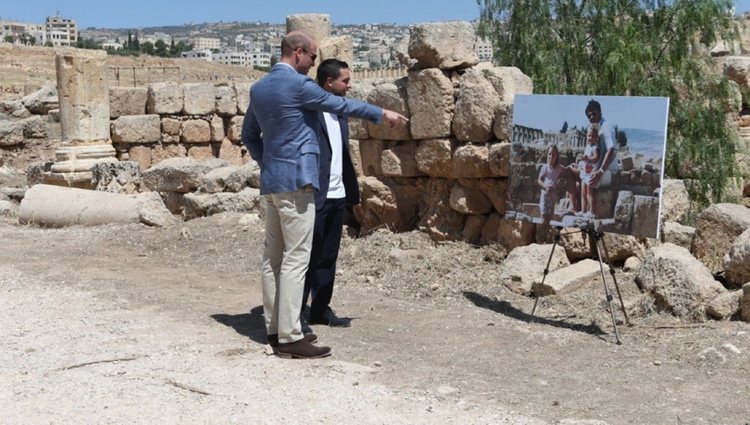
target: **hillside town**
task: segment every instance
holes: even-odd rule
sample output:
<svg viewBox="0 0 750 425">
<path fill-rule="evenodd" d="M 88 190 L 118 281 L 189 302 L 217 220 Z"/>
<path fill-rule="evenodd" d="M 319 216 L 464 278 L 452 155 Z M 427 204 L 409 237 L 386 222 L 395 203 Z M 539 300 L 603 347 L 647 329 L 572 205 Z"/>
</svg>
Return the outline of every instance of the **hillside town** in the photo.
<svg viewBox="0 0 750 425">
<path fill-rule="evenodd" d="M 80 29 L 75 18 L 62 17 L 59 12 L 53 16 L 47 16 L 44 23 L 17 22 L 0 17 L 0 43 L 54 46 L 79 46 L 85 41 L 91 46 L 97 46 L 110 52 L 120 51 L 135 42 L 142 46 L 147 44 L 154 48 L 172 46 L 180 42 L 191 48 L 180 53 L 182 57 L 229 65 L 235 65 L 263 69 L 269 68 L 280 56 L 280 41 L 285 31 L 285 25 L 262 22 L 228 22 L 189 24 L 178 26 L 122 29 L 90 28 Z M 351 65 L 354 70 L 388 68 L 401 68 L 409 65 L 406 61 L 410 27 L 385 23 L 356 25 L 340 24 L 332 26 L 332 36 L 347 36 L 351 38 L 355 58 Z M 481 62 L 492 62 L 492 44 L 486 40 L 479 38 L 475 41 L 475 51 Z"/>
</svg>

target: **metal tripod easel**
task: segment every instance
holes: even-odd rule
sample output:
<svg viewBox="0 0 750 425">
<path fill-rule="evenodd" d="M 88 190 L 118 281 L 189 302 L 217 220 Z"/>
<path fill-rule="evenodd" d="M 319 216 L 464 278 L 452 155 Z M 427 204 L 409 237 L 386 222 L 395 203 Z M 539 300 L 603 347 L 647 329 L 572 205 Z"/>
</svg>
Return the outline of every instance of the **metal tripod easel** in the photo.
<svg viewBox="0 0 750 425">
<path fill-rule="evenodd" d="M 603 251 L 608 260 L 609 255 L 605 244 L 603 238 L 604 233 L 597 231 L 592 228 L 583 228 L 579 230 L 588 236 L 591 247 L 592 254 L 596 256 L 600 266 L 600 271 L 605 293 L 606 300 L 611 316 L 617 344 L 621 344 L 615 318 L 612 302 L 613 298 L 606 280 L 604 269 L 604 263 L 606 260 L 602 260 L 601 252 Z M 555 248 L 561 244 L 561 233 L 562 227 L 557 226 L 552 249 L 543 273 L 542 286 L 549 272 L 549 267 L 553 257 Z M 608 262 L 607 264 L 619 298 L 622 310 L 626 323 L 630 325 L 629 321 L 619 287 L 616 279 L 614 267 Z M 539 298 L 536 294 L 535 299 L 531 314 L 532 317 L 530 321 L 533 321 L 535 312 Z"/>
</svg>

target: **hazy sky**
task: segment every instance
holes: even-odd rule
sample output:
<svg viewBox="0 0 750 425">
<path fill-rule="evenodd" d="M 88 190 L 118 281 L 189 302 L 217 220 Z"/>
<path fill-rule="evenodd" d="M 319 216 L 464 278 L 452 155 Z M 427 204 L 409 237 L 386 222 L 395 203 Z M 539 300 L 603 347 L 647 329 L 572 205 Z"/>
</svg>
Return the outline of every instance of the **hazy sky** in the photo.
<svg viewBox="0 0 750 425">
<path fill-rule="evenodd" d="M 598 96 L 518 95 L 515 98 L 513 123 L 549 131 L 559 131 L 566 120 L 570 126 L 588 126 L 588 121 L 585 115 L 585 109 L 588 103 L 592 98 L 600 103 L 603 117 L 613 125 L 623 128 L 664 131 L 666 125 L 668 98 L 640 97 Z"/>
<path fill-rule="evenodd" d="M 168 1 L 162 0 L 130 0 L 122 2 L 74 0 L 34 0 L 29 2 L 18 0 L 3 0 L 0 4 L 0 18 L 25 22 L 43 22 L 46 16 L 55 15 L 58 10 L 61 16 L 75 19 L 82 30 L 89 27 L 112 28 L 129 28 L 209 22 L 256 21 L 283 24 L 287 15 L 301 13 L 329 13 L 334 24 L 392 23 L 401 25 L 446 20 L 473 20 L 479 17 L 479 9 L 476 0 L 376 0 L 368 1 L 346 0 L 226 0 L 197 1 L 193 0 Z M 750 0 L 735 0 L 738 12 L 750 11 Z"/>
</svg>

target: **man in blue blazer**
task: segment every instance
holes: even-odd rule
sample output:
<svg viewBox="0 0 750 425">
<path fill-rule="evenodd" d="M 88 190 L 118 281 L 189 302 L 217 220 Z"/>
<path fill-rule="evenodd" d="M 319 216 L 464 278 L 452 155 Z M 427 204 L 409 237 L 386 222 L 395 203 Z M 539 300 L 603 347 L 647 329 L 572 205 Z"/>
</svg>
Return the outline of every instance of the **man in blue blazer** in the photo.
<svg viewBox="0 0 750 425">
<path fill-rule="evenodd" d="M 325 91 L 306 75 L 316 59 L 317 43 L 304 32 L 294 31 L 282 38 L 280 62 L 273 66 L 270 72 L 250 88 L 251 101 L 244 119 L 241 139 L 253 160 L 257 161 L 261 170 L 261 192 L 265 216 L 265 243 L 261 264 L 264 316 L 268 342 L 281 358 L 316 358 L 330 355 L 330 348 L 312 345 L 315 336 L 305 337 L 302 332 L 300 318 L 305 276 L 309 262 L 315 216 L 314 191 L 320 189 L 318 170 L 320 154 L 318 112 L 323 111 L 380 122 L 383 118 L 392 125 L 408 120 L 400 114 L 365 103 L 333 95 Z"/>
<path fill-rule="evenodd" d="M 349 150 L 349 129 L 347 117 L 327 112 L 320 112 L 318 117 L 321 127 L 319 173 L 319 189 L 316 193 L 315 200 L 316 213 L 311 256 L 305 282 L 303 306 L 307 303 L 308 294 L 312 295 L 309 323 L 345 327 L 350 326 L 350 319 L 337 316 L 330 306 L 335 278 L 336 264 L 341 239 L 343 223 L 349 208 L 359 203 L 359 189 L 356 175 Z M 336 59 L 327 59 L 318 66 L 316 80 L 324 90 L 343 97 L 351 87 L 351 76 L 347 63 Z"/>
</svg>

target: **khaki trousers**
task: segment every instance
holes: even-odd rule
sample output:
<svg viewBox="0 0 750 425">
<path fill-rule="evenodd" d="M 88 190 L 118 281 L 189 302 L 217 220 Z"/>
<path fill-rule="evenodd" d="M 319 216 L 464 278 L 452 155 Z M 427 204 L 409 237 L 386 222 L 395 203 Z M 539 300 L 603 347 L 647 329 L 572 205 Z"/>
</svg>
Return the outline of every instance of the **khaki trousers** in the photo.
<svg viewBox="0 0 750 425">
<path fill-rule="evenodd" d="M 309 187 L 292 192 L 264 195 L 263 204 L 265 211 L 265 245 L 262 257 L 262 280 L 264 315 L 267 335 L 277 334 L 279 343 L 290 343 L 302 339 L 300 316 L 305 277 L 308 267 L 312 245 L 315 216 L 314 190 Z"/>
</svg>

